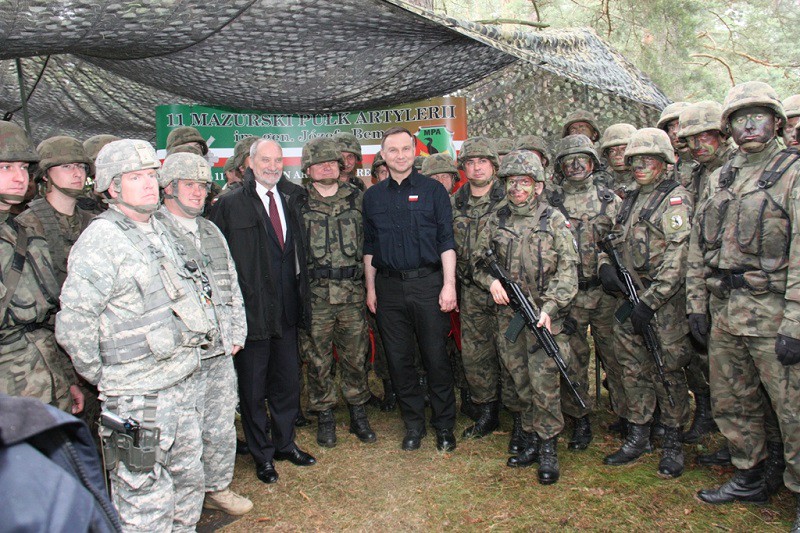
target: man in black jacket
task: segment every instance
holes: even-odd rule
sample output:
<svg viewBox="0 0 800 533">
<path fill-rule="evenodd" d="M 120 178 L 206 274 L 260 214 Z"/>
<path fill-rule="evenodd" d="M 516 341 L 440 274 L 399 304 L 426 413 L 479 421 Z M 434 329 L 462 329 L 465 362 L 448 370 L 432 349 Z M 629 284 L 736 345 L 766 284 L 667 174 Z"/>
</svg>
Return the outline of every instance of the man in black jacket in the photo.
<svg viewBox="0 0 800 533">
<path fill-rule="evenodd" d="M 255 460 L 258 478 L 265 483 L 274 483 L 279 479 L 272 460 L 288 460 L 299 466 L 313 465 L 316 461 L 312 456 L 301 450 L 295 444 L 294 422 L 298 414 L 299 391 L 297 327 L 305 327 L 310 316 L 307 272 L 297 265 L 307 265 L 298 205 L 305 201 L 306 190 L 283 179 L 282 149 L 279 144 L 270 140 L 259 139 L 250 148 L 251 168 L 245 172 L 243 186 L 218 200 L 212 218 L 226 238 L 235 261 L 246 310 L 248 334 L 245 346 L 235 358 L 243 427 L 249 449 Z M 264 402 L 266 396 L 271 414 L 268 419 Z"/>
</svg>

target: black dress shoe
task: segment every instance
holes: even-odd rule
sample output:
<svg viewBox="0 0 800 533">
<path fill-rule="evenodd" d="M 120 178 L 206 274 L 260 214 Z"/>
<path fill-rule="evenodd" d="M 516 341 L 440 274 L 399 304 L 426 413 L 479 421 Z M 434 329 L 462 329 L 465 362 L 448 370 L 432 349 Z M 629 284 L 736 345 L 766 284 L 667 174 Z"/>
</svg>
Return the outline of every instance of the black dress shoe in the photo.
<svg viewBox="0 0 800 533">
<path fill-rule="evenodd" d="M 287 460 L 298 466 L 310 466 L 316 464 L 316 459 L 312 456 L 296 447 L 292 450 L 287 452 L 280 452 L 276 451 L 274 455 L 274 459 L 280 461 Z"/>
<path fill-rule="evenodd" d="M 272 461 L 268 461 L 256 466 L 256 472 L 258 479 L 264 483 L 269 484 L 276 483 L 279 477 L 277 472 Z"/>
<path fill-rule="evenodd" d="M 448 452 L 455 450 L 457 445 L 455 436 L 451 429 L 439 429 L 436 433 L 436 446 L 439 451 L 443 451 Z"/>
<path fill-rule="evenodd" d="M 236 446 L 236 454 L 239 455 L 247 455 L 251 452 L 246 442 L 241 440 L 237 439 Z"/>
<path fill-rule="evenodd" d="M 420 430 L 407 430 L 406 434 L 402 442 L 402 449 L 406 451 L 411 451 L 416 450 L 420 448 L 422 439 L 426 435 L 426 431 L 424 429 Z"/>
</svg>

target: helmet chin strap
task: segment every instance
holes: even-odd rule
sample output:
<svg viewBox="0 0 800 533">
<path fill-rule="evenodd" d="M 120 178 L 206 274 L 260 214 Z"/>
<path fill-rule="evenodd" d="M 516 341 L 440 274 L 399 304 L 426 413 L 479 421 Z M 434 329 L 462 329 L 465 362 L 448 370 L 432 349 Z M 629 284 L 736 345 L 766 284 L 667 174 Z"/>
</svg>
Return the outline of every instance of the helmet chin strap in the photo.
<svg viewBox="0 0 800 533">
<path fill-rule="evenodd" d="M 473 180 L 468 180 L 471 186 L 474 187 L 480 188 L 484 187 L 488 185 L 492 182 L 493 177 L 490 177 L 490 178 L 482 180 L 478 180 L 472 179 Z"/>
<path fill-rule="evenodd" d="M 124 201 L 119 198 L 112 198 L 105 201 L 110 205 L 120 205 L 128 208 L 136 212 L 141 214 L 145 214 L 149 215 L 154 213 L 158 209 L 159 205 L 158 203 L 154 204 L 147 204 L 135 206 L 128 203 Z"/>
<path fill-rule="evenodd" d="M 69 197 L 74 198 L 78 198 L 83 196 L 83 189 L 77 189 L 71 188 L 61 187 L 57 185 L 51 180 L 47 182 L 51 187 L 55 189 Z"/>
<path fill-rule="evenodd" d="M 321 185 L 325 186 L 329 186 L 335 184 L 340 181 L 338 177 L 336 178 L 327 178 L 313 181 L 315 182 L 313 183 L 318 183 Z"/>
<path fill-rule="evenodd" d="M 0 202 L 7 205 L 16 205 L 24 201 L 24 195 L 0 194 Z"/>
</svg>

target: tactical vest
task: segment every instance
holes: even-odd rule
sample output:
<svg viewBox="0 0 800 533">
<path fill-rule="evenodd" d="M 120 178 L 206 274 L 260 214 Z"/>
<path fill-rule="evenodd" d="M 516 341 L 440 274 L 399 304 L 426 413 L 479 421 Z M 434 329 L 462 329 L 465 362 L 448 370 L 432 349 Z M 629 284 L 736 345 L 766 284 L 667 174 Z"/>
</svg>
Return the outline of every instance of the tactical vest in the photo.
<svg viewBox="0 0 800 533">
<path fill-rule="evenodd" d="M 591 260 L 583 257 L 583 246 L 586 242 L 597 243 L 597 235 L 583 237 L 590 228 L 585 227 L 581 218 L 577 218 L 583 214 L 576 213 L 577 216 L 571 216 L 565 205 L 566 194 L 562 191 L 552 193 L 549 199 L 551 205 L 559 210 L 570 223 L 572 232 L 575 238 L 579 255 L 578 270 L 579 282 L 585 283 L 592 280 L 599 282 L 594 275 L 585 276 L 584 269 L 590 265 L 597 265 L 599 251 L 597 246 L 592 246 L 594 256 Z M 602 217 L 608 220 L 608 226 L 607 231 L 611 229 L 611 220 L 607 217 L 606 212 L 609 204 L 613 203 L 614 193 L 599 182 L 595 182 L 595 186 L 597 197 L 601 204 L 600 211 L 590 219 L 596 221 Z M 596 235 L 596 227 L 594 223 L 590 226 Z M 573 226 L 572 221 L 577 221 L 577 225 Z"/>
<path fill-rule="evenodd" d="M 638 219 L 625 229 L 626 233 L 636 224 L 647 223 L 653 226 L 652 216 L 661 204 L 680 183 L 671 179 L 666 179 L 655 187 L 648 200 L 647 204 L 640 210 Z M 639 194 L 641 193 L 641 188 L 638 188 L 625 198 L 616 219 L 616 224 L 624 228 L 628 222 Z M 636 270 L 640 272 L 647 272 L 651 266 L 650 240 L 648 236 L 645 240 L 643 253 L 642 255 L 644 259 L 642 264 L 636 264 L 631 261 L 631 265 Z M 624 246 L 623 255 L 627 258 L 632 258 L 629 239 L 626 238 Z"/>
<path fill-rule="evenodd" d="M 195 293 L 184 266 L 179 269 L 165 256 L 131 220 L 115 210 L 110 209 L 97 217 L 114 223 L 135 249 L 149 261 L 150 282 L 143 295 L 144 303 L 142 312 L 137 318 L 121 319 L 107 308 L 102 313 L 108 325 L 105 335 L 100 340 L 100 355 L 103 362 L 103 389 L 121 390 L 130 389 L 129 383 L 145 378 L 159 376 L 165 379 L 174 372 L 175 367 L 190 364 L 190 357 L 199 362 L 195 348 L 210 344 L 216 333 Z"/>
<path fill-rule="evenodd" d="M 486 205 L 484 210 L 478 217 L 473 218 L 468 215 L 470 194 L 470 186 L 465 186 L 460 188 L 453 197 L 455 209 L 454 218 L 454 226 L 459 223 L 459 218 L 467 218 L 466 233 L 458 244 L 463 247 L 459 251 L 459 256 L 466 259 L 459 260 L 457 266 L 458 279 L 463 283 L 469 284 L 473 283 L 473 263 L 470 259 L 473 253 L 472 247 L 473 241 L 477 239 L 479 231 L 480 219 L 488 216 L 494 211 L 496 206 L 507 197 L 501 184 L 496 180 L 489 192 L 489 201 Z M 475 236 L 472 234 L 474 225 Z"/>
<path fill-rule="evenodd" d="M 38 198 L 29 203 L 28 208 L 42 225 L 53 265 L 58 277 L 62 281 L 66 274 L 67 257 L 75 241 L 69 240 L 62 234 L 60 225 L 55 210 L 45 198 Z M 93 217 L 76 206 L 75 215 L 80 218 L 81 232 L 85 229 Z"/>
<path fill-rule="evenodd" d="M 344 199 L 347 203 L 347 207 L 333 216 L 321 210 L 314 209 L 313 204 L 318 201 L 309 195 L 307 200 L 302 207 L 301 211 L 306 230 L 306 241 L 308 245 L 309 268 L 313 271 L 319 269 L 354 269 L 354 274 L 351 278 L 361 278 L 362 272 L 363 214 L 357 201 L 358 195 L 354 187 Z"/>
<path fill-rule="evenodd" d="M 779 184 L 783 198 L 791 194 L 792 183 L 782 182 L 781 178 L 790 167 L 800 160 L 800 153 L 795 147 L 781 151 L 762 172 L 755 189 L 738 196 L 730 189 L 738 173 L 731 158 L 722 168 L 719 179 L 719 189 L 708 202 L 698 221 L 700 225 L 700 245 L 703 252 L 712 252 L 721 248 L 727 226 L 731 221 L 735 224 L 733 229 L 734 243 L 742 256 L 742 264 L 735 266 L 738 272 L 760 271 L 764 274 L 750 276 L 754 283 L 753 290 L 768 290 L 779 293 L 785 292 L 791 233 L 791 220 L 789 214 L 773 195 L 773 187 Z M 732 205 L 736 207 L 735 219 L 729 220 L 728 211 Z"/>
<path fill-rule="evenodd" d="M 536 251 L 533 258 L 524 253 L 520 255 L 525 270 L 518 275 L 524 274 L 528 290 L 534 293 L 533 296 L 539 305 L 538 295 L 544 292 L 547 286 L 543 260 L 545 251 L 543 245 L 542 234 L 550 235 L 549 222 L 554 208 L 541 202 L 534 216 L 538 215 L 535 231 L 527 232 L 523 235 L 508 227 L 507 222 L 512 213 L 510 206 L 506 205 L 497 210 L 498 222 L 498 229 L 508 232 L 515 238 L 508 239 L 503 250 L 493 250 L 499 259 L 503 260 L 505 269 L 512 273 L 516 270 L 512 264 L 514 260 L 517 248 L 524 246 L 524 240 L 537 239 L 535 247 Z M 536 265 L 531 264 L 535 260 Z"/>
</svg>

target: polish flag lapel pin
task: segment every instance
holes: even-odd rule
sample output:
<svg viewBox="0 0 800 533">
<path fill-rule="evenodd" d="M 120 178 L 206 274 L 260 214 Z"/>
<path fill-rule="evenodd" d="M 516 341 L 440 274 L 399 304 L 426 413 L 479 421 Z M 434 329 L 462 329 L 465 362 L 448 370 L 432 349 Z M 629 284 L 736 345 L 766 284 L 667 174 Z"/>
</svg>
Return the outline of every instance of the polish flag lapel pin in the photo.
<svg viewBox="0 0 800 533">
<path fill-rule="evenodd" d="M 419 198 L 419 196 L 417 195 L 409 195 L 408 197 L 408 201 L 411 202 L 418 202 Z"/>
</svg>

